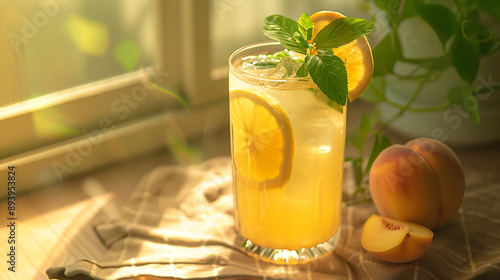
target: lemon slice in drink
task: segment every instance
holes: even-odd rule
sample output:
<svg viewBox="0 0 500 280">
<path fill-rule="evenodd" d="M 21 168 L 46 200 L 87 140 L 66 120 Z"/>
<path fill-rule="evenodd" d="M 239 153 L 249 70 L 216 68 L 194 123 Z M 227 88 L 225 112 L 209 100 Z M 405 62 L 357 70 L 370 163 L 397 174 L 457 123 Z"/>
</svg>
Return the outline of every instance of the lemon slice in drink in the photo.
<svg viewBox="0 0 500 280">
<path fill-rule="evenodd" d="M 270 98 L 264 97 L 248 90 L 237 89 L 230 91 L 230 103 L 233 144 L 233 159 L 236 170 L 240 175 L 254 183 L 260 187 L 280 187 L 289 179 L 291 171 L 294 154 L 294 141 L 292 129 L 288 115 L 278 103 Z"/>
</svg>

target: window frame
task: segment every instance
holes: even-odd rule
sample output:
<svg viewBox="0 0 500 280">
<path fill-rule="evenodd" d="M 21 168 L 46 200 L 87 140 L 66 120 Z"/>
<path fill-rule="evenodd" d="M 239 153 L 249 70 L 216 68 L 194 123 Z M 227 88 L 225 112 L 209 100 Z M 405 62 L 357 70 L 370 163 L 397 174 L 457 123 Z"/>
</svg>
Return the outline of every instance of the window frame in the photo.
<svg viewBox="0 0 500 280">
<path fill-rule="evenodd" d="M 18 177 L 18 191 L 23 192 L 34 188 L 64 181 L 111 164 L 170 149 L 164 138 L 168 131 L 177 131 L 179 138 L 192 138 L 201 136 L 207 129 L 206 120 L 211 118 L 210 131 L 226 127 L 228 122 L 228 113 L 226 95 L 228 86 L 227 77 L 217 80 L 213 80 L 210 73 L 209 35 L 210 0 L 155 0 L 157 37 L 156 66 L 50 94 L 0 109 L 0 129 L 3 133 L 4 142 L 0 158 L 0 177 L 5 177 L 9 166 L 14 165 L 22 175 Z M 55 134 L 40 142 L 30 144 L 34 115 L 52 110 L 67 112 L 79 112 L 83 106 L 92 106 L 96 104 L 91 114 L 72 117 L 72 128 L 80 133 L 64 136 Z M 114 119 L 110 117 L 110 104 L 120 102 L 123 95 L 132 95 L 136 89 L 147 89 L 148 99 L 140 104 L 142 108 L 131 110 L 124 120 L 119 120 L 119 115 L 115 112 Z M 169 86 L 168 91 L 181 92 L 186 99 L 189 108 L 175 96 L 166 94 L 164 90 L 154 86 L 145 79 L 145 72 L 152 73 L 158 83 Z M 6 196 L 6 190 L 0 190 L 0 198 Z M 180 29 L 170 27 L 180 23 Z M 136 145 L 147 140 L 147 145 Z M 121 117 L 126 113 L 122 110 Z"/>
</svg>

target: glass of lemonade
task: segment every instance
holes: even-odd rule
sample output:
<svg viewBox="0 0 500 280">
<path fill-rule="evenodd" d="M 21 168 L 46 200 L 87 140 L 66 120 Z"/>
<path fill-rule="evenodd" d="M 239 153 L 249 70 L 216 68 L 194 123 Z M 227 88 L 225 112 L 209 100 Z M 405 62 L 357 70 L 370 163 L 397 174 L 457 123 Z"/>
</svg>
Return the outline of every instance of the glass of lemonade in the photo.
<svg viewBox="0 0 500 280">
<path fill-rule="evenodd" d="M 265 42 L 246 46 L 233 53 L 229 59 L 229 82 L 231 145 L 235 215 L 235 227 L 239 237 L 238 243 L 249 254 L 267 261 L 284 264 L 302 263 L 332 251 L 338 239 L 341 215 L 343 169 L 346 123 L 346 106 L 335 105 L 321 92 L 310 77 L 302 78 L 295 76 L 294 72 L 303 60 L 301 55 L 286 51 L 278 42 Z"/>
</svg>

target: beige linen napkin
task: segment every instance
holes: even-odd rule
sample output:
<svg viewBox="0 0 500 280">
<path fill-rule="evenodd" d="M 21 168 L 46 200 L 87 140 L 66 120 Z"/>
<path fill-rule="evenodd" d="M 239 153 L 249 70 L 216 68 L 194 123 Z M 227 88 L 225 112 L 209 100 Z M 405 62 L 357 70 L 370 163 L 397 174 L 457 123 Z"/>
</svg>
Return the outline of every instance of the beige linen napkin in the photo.
<svg viewBox="0 0 500 280">
<path fill-rule="evenodd" d="M 461 208 L 449 224 L 435 231 L 435 237 L 427 252 L 419 260 L 405 264 L 391 264 L 378 260 L 362 249 L 359 242 L 361 230 L 365 220 L 376 210 L 371 202 L 343 208 L 341 236 L 338 244 L 333 253 L 307 264 L 292 266 L 280 266 L 256 260 L 246 255 L 234 244 L 235 236 L 233 225 L 230 158 L 216 158 L 199 165 L 182 168 L 175 166 L 160 166 L 146 174 L 130 197 L 130 201 L 122 210 L 120 217 L 97 224 L 95 230 L 109 250 L 101 261 L 81 260 L 64 267 L 52 267 L 46 271 L 50 279 L 69 279 L 73 280 L 94 279 L 135 279 L 148 280 L 171 279 L 478 279 L 500 279 L 500 176 L 478 172 L 466 172 L 467 184 L 465 197 Z M 351 170 L 346 164 L 344 180 L 344 200 L 351 200 L 354 189 Z"/>
</svg>

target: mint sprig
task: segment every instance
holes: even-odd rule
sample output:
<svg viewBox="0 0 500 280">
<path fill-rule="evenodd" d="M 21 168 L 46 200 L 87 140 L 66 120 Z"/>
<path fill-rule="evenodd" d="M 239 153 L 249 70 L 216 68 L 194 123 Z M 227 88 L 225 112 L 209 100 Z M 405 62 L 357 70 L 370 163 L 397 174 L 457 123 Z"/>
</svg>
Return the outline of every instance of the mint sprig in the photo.
<svg viewBox="0 0 500 280">
<path fill-rule="evenodd" d="M 297 71 L 297 76 L 302 77 L 306 77 L 309 75 L 322 92 L 332 101 L 342 106 L 345 106 L 348 95 L 348 84 L 346 67 L 343 61 L 333 53 L 332 49 L 349 43 L 361 37 L 370 33 L 375 27 L 372 22 L 357 18 L 341 18 L 333 21 L 321 30 L 311 43 L 314 26 L 314 24 L 308 15 L 304 13 L 297 22 L 282 15 L 272 15 L 265 18 L 262 28 L 263 33 L 271 39 L 279 41 L 284 48 L 302 54 L 306 55 L 303 63 Z"/>
<path fill-rule="evenodd" d="M 328 25 L 326 27 L 319 31 L 314 41 L 316 48 L 321 49 L 330 49 L 339 47 L 357 39 L 358 38 L 371 32 L 374 28 L 374 24 L 371 22 L 363 19 L 357 18 L 340 18 L 335 20 Z"/>
<path fill-rule="evenodd" d="M 331 50 L 319 50 L 317 55 L 308 55 L 305 59 L 305 67 L 312 79 L 315 83 L 329 99 L 340 105 L 345 106 L 347 95 L 347 75 L 346 68 L 343 61 L 337 56 L 335 56 Z"/>
<path fill-rule="evenodd" d="M 312 39 L 314 24 L 310 18 L 305 12 L 300 18 L 298 22 L 298 26 L 300 33 L 304 39 L 308 40 Z"/>
<path fill-rule="evenodd" d="M 279 41 L 283 47 L 287 49 L 298 53 L 305 54 L 307 53 L 307 49 L 302 46 L 297 40 L 293 38 L 294 34 L 298 32 L 298 23 L 292 19 L 279 15 L 272 15 L 265 18 L 262 28 L 263 33 L 271 39 Z"/>
</svg>

